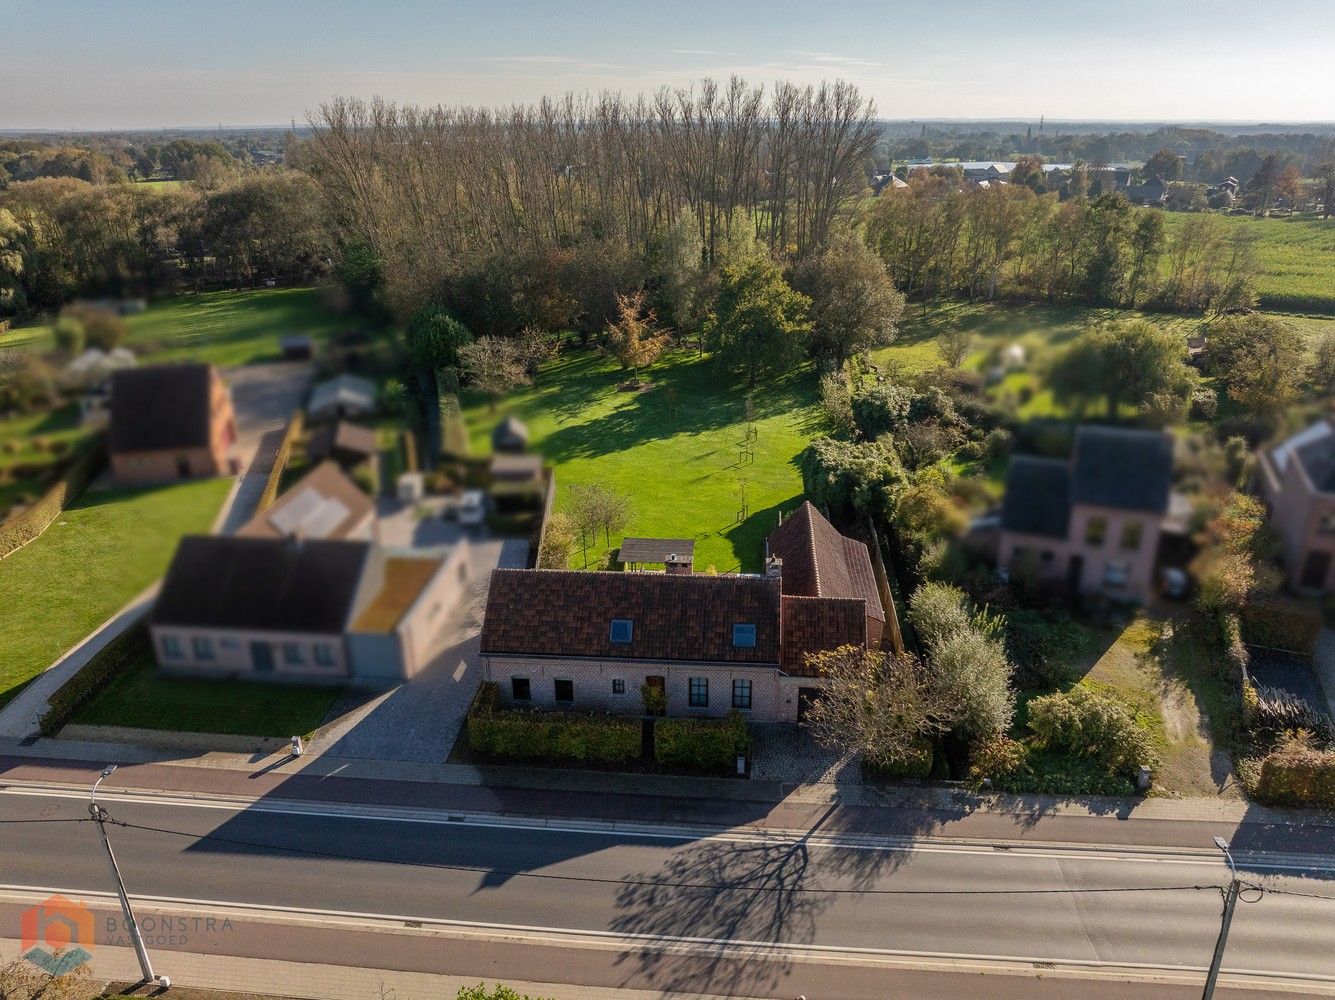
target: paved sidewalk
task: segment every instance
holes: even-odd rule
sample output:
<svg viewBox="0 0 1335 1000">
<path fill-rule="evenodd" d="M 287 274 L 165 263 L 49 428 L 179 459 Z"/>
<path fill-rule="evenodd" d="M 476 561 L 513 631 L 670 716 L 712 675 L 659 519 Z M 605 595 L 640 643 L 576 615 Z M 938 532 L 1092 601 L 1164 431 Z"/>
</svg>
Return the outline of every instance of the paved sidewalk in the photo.
<svg viewBox="0 0 1335 1000">
<path fill-rule="evenodd" d="M 404 971 L 317 964 L 177 951 L 156 951 L 153 957 L 154 971 L 169 976 L 173 987 L 190 987 L 269 997 L 320 1000 L 451 1000 L 462 987 L 477 986 L 479 978 Z M 538 1000 L 665 1000 L 682 995 L 644 990 L 508 981 L 507 985 Z M 141 978 L 133 949 L 99 944 L 89 966 L 94 984 L 133 983 Z M 18 957 L 22 946 L 18 940 L 0 938 L 0 964 Z M 691 994 L 697 1000 L 725 1000 L 711 995 Z"/>
</svg>

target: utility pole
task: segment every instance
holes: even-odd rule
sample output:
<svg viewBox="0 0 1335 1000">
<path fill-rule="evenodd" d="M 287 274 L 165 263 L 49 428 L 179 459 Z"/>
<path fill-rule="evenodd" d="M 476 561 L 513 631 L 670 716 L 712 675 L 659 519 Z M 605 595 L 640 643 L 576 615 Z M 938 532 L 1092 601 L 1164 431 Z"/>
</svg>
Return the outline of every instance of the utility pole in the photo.
<svg viewBox="0 0 1335 1000">
<path fill-rule="evenodd" d="M 1220 932 L 1218 937 L 1203 993 L 1203 1000 L 1212 1000 L 1217 980 L 1219 975 L 1231 923 L 1241 887 L 1236 868 L 1227 844 L 1221 837 L 1215 836 L 1214 843 L 1224 855 L 1231 873 L 1231 881 L 1225 895 L 1225 901 Z"/>
<path fill-rule="evenodd" d="M 142 973 L 144 983 L 155 983 L 165 989 L 170 988 L 170 979 L 166 976 L 155 975 L 129 900 L 120 871 L 113 852 L 105 826 L 105 822 L 109 814 L 96 801 L 97 788 L 103 780 L 116 770 L 116 764 L 106 766 L 94 783 L 90 795 L 89 814 L 96 823 L 106 850 L 111 874 L 117 889 L 124 919 L 127 925 Z"/>
</svg>

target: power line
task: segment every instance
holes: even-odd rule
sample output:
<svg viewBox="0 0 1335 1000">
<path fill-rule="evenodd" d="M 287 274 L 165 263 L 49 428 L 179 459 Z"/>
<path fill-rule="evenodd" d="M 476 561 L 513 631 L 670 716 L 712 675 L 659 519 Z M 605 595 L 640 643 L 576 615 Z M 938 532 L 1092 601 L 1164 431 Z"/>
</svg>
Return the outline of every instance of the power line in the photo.
<svg viewBox="0 0 1335 1000">
<path fill-rule="evenodd" d="M 107 822 L 128 829 L 223 843 L 231 845 L 339 860 L 364 861 L 502 877 L 624 886 L 722 891 L 753 891 L 841 895 L 923 896 L 1008 896 L 1200 891 L 1222 891 L 1223 887 L 1215 884 L 1182 884 L 1158 886 L 1069 887 L 1055 888 L 975 889 L 930 889 L 838 888 L 832 887 L 703 883 L 648 879 L 615 878 L 506 870 L 476 866 L 406 860 L 395 861 L 362 857 L 319 849 L 272 844 L 208 833 L 203 834 L 126 822 L 108 818 Z"/>
<path fill-rule="evenodd" d="M 0 825 L 21 824 L 60 823 L 83 823 L 92 822 L 91 817 L 45 817 L 43 818 L 15 818 L 0 819 Z"/>
</svg>

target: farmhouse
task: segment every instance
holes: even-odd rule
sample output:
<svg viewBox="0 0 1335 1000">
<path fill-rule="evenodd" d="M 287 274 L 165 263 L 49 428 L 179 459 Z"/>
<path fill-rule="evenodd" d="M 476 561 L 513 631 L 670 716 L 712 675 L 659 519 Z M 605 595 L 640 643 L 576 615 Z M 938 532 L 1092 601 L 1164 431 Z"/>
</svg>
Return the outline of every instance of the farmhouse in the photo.
<svg viewBox="0 0 1335 1000">
<path fill-rule="evenodd" d="M 1287 582 L 1292 589 L 1302 593 L 1335 593 L 1335 422 L 1328 416 L 1276 445 L 1259 453 L 1258 476 L 1265 499 L 1270 508 L 1272 521 L 1280 537 Z"/>
<path fill-rule="evenodd" d="M 1150 594 L 1163 522 L 1169 511 L 1173 462 L 1172 438 L 1162 432 L 1088 426 L 1078 429 L 1071 459 L 1014 456 L 1007 476 L 997 565 L 1013 573 L 1026 572 L 1051 581 L 1064 581 L 1069 591 L 1143 602 Z"/>
<path fill-rule="evenodd" d="M 394 554 L 368 541 L 247 536 L 186 536 L 178 547 L 148 621 L 154 649 L 161 670 L 175 674 L 309 683 L 390 682 L 411 678 L 429 661 L 450 609 L 457 603 L 471 575 L 467 542 L 453 548 L 444 557 Z"/>
<path fill-rule="evenodd" d="M 735 709 L 757 720 L 796 720 L 824 683 L 806 662 L 807 654 L 849 645 L 877 645 L 885 619 L 864 545 L 841 536 L 808 505 L 770 537 L 766 574 L 714 576 L 679 572 L 588 572 L 500 569 L 493 573 L 481 639 L 483 667 L 507 703 L 520 706 L 571 707 L 632 714 L 645 711 L 644 689 L 661 691 L 668 714 L 722 716 Z M 794 580 L 787 583 L 785 562 L 777 550 L 795 554 Z"/>
<path fill-rule="evenodd" d="M 108 435 L 108 448 L 113 476 L 122 484 L 146 484 L 194 477 L 226 475 L 236 471 L 229 451 L 237 438 L 231 396 L 216 368 L 205 364 L 175 364 L 118 369 L 112 373 L 110 385 L 111 412 Z"/>
</svg>

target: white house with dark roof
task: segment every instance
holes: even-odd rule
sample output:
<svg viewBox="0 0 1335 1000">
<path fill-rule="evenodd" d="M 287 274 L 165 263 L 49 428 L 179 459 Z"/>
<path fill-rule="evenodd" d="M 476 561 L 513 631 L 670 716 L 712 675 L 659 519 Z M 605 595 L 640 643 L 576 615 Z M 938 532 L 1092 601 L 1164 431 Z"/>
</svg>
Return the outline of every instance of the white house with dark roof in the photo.
<svg viewBox="0 0 1335 1000">
<path fill-rule="evenodd" d="M 1012 572 L 1030 572 L 1047 581 L 1063 581 L 1071 591 L 1141 602 L 1150 596 L 1164 518 L 1169 513 L 1173 466 L 1173 440 L 1163 432 L 1083 425 L 1076 433 L 1072 456 L 1067 460 L 1022 455 L 1013 457 L 1007 474 L 997 566 Z"/>
</svg>

